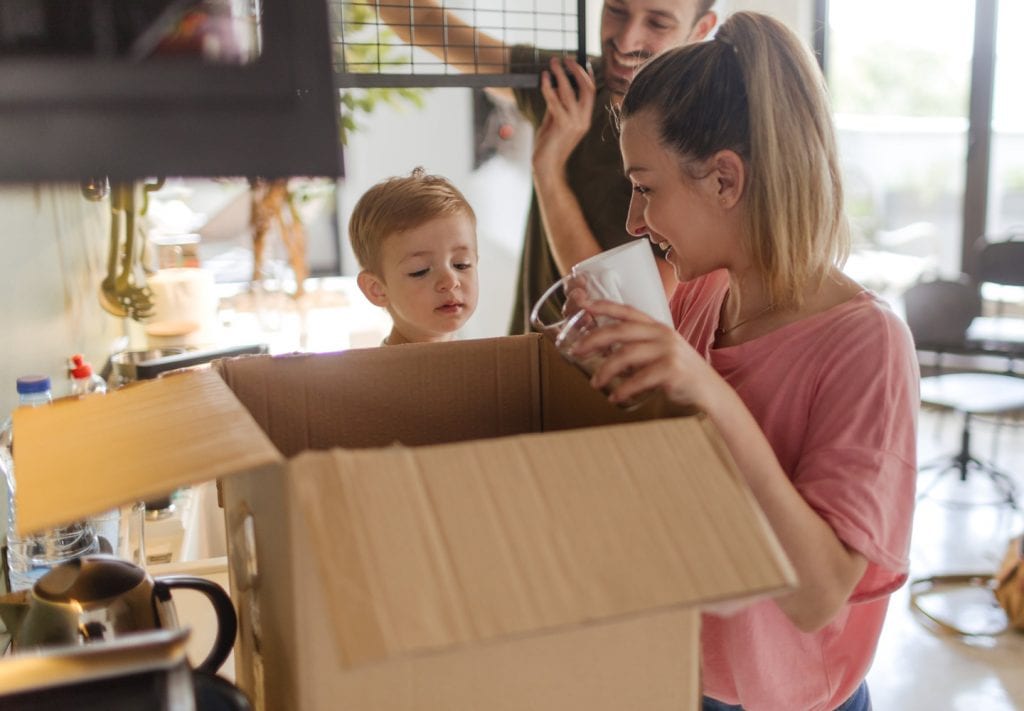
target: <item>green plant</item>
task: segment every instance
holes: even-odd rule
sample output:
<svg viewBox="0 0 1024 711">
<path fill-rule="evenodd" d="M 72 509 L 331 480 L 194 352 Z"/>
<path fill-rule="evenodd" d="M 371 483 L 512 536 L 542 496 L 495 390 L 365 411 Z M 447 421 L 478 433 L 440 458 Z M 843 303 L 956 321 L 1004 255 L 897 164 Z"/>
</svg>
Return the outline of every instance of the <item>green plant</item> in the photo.
<svg viewBox="0 0 1024 711">
<path fill-rule="evenodd" d="M 400 41 L 377 17 L 371 2 L 343 2 L 330 5 L 331 26 L 339 30 L 331 33 L 336 72 L 355 73 L 371 73 L 408 64 L 403 52 L 395 44 Z M 423 105 L 423 89 L 402 87 L 383 88 L 345 88 L 340 91 L 341 139 L 343 144 L 347 143 L 347 136 L 361 127 L 360 116 L 371 114 L 380 103 L 397 108 L 410 105 L 420 109 Z"/>
</svg>

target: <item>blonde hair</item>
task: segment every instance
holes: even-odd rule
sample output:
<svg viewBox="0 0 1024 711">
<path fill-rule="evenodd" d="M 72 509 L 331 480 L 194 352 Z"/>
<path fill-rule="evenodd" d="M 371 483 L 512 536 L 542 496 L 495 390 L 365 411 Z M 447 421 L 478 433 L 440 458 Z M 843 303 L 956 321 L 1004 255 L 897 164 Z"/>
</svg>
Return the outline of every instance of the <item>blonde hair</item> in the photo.
<svg viewBox="0 0 1024 711">
<path fill-rule="evenodd" d="M 679 156 L 684 173 L 698 178 L 698 165 L 722 150 L 732 150 L 742 158 L 747 170 L 748 227 L 746 249 L 763 276 L 770 301 L 777 306 L 800 306 L 806 289 L 822 283 L 833 265 L 841 265 L 849 253 L 849 229 L 844 213 L 842 184 L 828 94 L 823 77 L 809 49 L 782 23 L 759 13 L 736 12 L 722 25 L 714 40 L 672 49 L 648 62 L 631 83 L 618 114 L 618 122 L 643 111 L 653 111 L 659 120 L 660 142 Z"/>
<path fill-rule="evenodd" d="M 381 247 L 388 237 L 423 224 L 437 218 L 460 214 L 467 216 L 476 225 L 475 213 L 463 194 L 446 178 L 426 173 L 422 167 L 417 167 L 407 176 L 389 178 L 377 183 L 362 195 L 355 206 L 349 221 L 349 238 L 354 254 L 362 268 L 379 275 L 381 270 Z"/>
</svg>

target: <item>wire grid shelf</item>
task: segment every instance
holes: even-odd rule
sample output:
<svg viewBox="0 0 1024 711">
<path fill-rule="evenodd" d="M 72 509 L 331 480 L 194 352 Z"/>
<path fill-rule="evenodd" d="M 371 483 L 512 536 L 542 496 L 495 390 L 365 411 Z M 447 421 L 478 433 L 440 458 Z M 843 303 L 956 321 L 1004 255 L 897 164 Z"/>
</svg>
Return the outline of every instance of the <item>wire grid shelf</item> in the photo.
<svg viewBox="0 0 1024 711">
<path fill-rule="evenodd" d="M 541 65 L 540 50 L 553 51 L 575 56 L 583 65 L 586 61 L 586 38 L 585 0 L 441 0 L 440 6 L 477 30 L 470 43 L 458 44 L 448 39 L 448 26 L 418 24 L 395 28 L 410 34 L 413 40 L 407 44 L 397 35 L 394 29 L 378 17 L 375 0 L 328 0 L 336 87 L 532 87 L 538 84 Z M 537 50 L 532 67 L 516 67 L 516 71 L 505 71 L 503 66 L 486 60 L 480 51 L 479 35 L 489 36 L 506 46 L 529 45 Z M 439 30 L 445 42 L 431 45 L 416 42 L 416 32 Z M 473 62 L 453 67 L 446 60 L 450 52 L 460 52 L 470 49 Z M 412 9 L 414 0 L 378 0 L 384 7 Z"/>
</svg>

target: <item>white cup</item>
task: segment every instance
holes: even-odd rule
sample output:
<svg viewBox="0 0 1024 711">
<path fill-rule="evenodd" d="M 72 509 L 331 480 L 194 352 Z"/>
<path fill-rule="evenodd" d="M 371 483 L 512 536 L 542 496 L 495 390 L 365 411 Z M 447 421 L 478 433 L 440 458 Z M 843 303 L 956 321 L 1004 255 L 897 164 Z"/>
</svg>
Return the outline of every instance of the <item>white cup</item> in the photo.
<svg viewBox="0 0 1024 711">
<path fill-rule="evenodd" d="M 588 333 L 615 319 L 596 318 L 581 310 L 575 296 L 570 300 L 570 294 L 577 289 L 585 288 L 588 298 L 614 301 L 629 305 L 668 325 L 672 325 L 671 315 L 658 269 L 648 239 L 636 239 L 613 249 L 598 254 L 575 265 L 570 273 L 553 284 L 534 305 L 531 314 L 531 323 L 535 329 L 547 335 L 562 355 L 589 375 L 593 375 L 610 352 L 594 354 L 584 359 L 576 357 L 572 347 Z M 643 404 L 651 393 L 647 393 L 619 404 L 626 409 L 633 409 Z M 604 391 L 609 392 L 617 383 L 611 383 Z"/>
<path fill-rule="evenodd" d="M 638 238 L 612 249 L 599 253 L 573 266 L 570 272 L 550 286 L 533 307 L 531 314 L 531 323 L 539 332 L 556 333 L 579 308 L 568 303 L 568 293 L 574 289 L 584 285 L 589 298 L 609 300 L 632 306 L 667 325 L 672 326 L 672 319 L 661 278 L 648 239 Z"/>
<path fill-rule="evenodd" d="M 599 253 L 573 266 L 570 277 L 584 275 L 586 279 L 588 292 L 592 298 L 601 298 L 625 304 L 638 309 L 667 325 L 672 326 L 672 319 L 659 271 L 649 241 L 645 238 L 638 238 L 612 249 Z"/>
</svg>

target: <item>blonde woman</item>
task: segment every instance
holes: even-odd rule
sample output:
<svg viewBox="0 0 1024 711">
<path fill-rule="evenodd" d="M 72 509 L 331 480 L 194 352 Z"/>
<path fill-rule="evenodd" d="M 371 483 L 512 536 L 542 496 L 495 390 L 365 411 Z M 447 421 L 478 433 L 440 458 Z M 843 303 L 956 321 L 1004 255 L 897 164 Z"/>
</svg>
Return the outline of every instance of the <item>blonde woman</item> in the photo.
<svg viewBox="0 0 1024 711">
<path fill-rule="evenodd" d="M 675 402 L 699 405 L 716 425 L 798 572 L 800 586 L 782 597 L 760 601 L 729 617 L 705 615 L 701 636 L 705 711 L 742 708 L 751 711 L 861 711 L 871 706 L 864 679 L 874 654 L 890 594 L 906 581 L 916 470 L 917 361 L 908 329 L 882 300 L 840 272 L 849 245 L 834 135 L 825 83 L 809 50 L 781 23 L 756 13 L 736 13 L 724 23 L 713 41 L 671 50 L 647 63 L 630 85 L 619 114 L 624 171 L 634 187 L 626 228 L 659 244 L 680 282 L 671 300 L 675 330 L 622 305 L 597 300 L 585 306 L 591 313 L 616 319 L 578 344 L 580 356 L 618 346 L 592 379 L 597 388 L 623 377 L 610 396 L 616 402 L 655 388 Z"/>
</svg>

